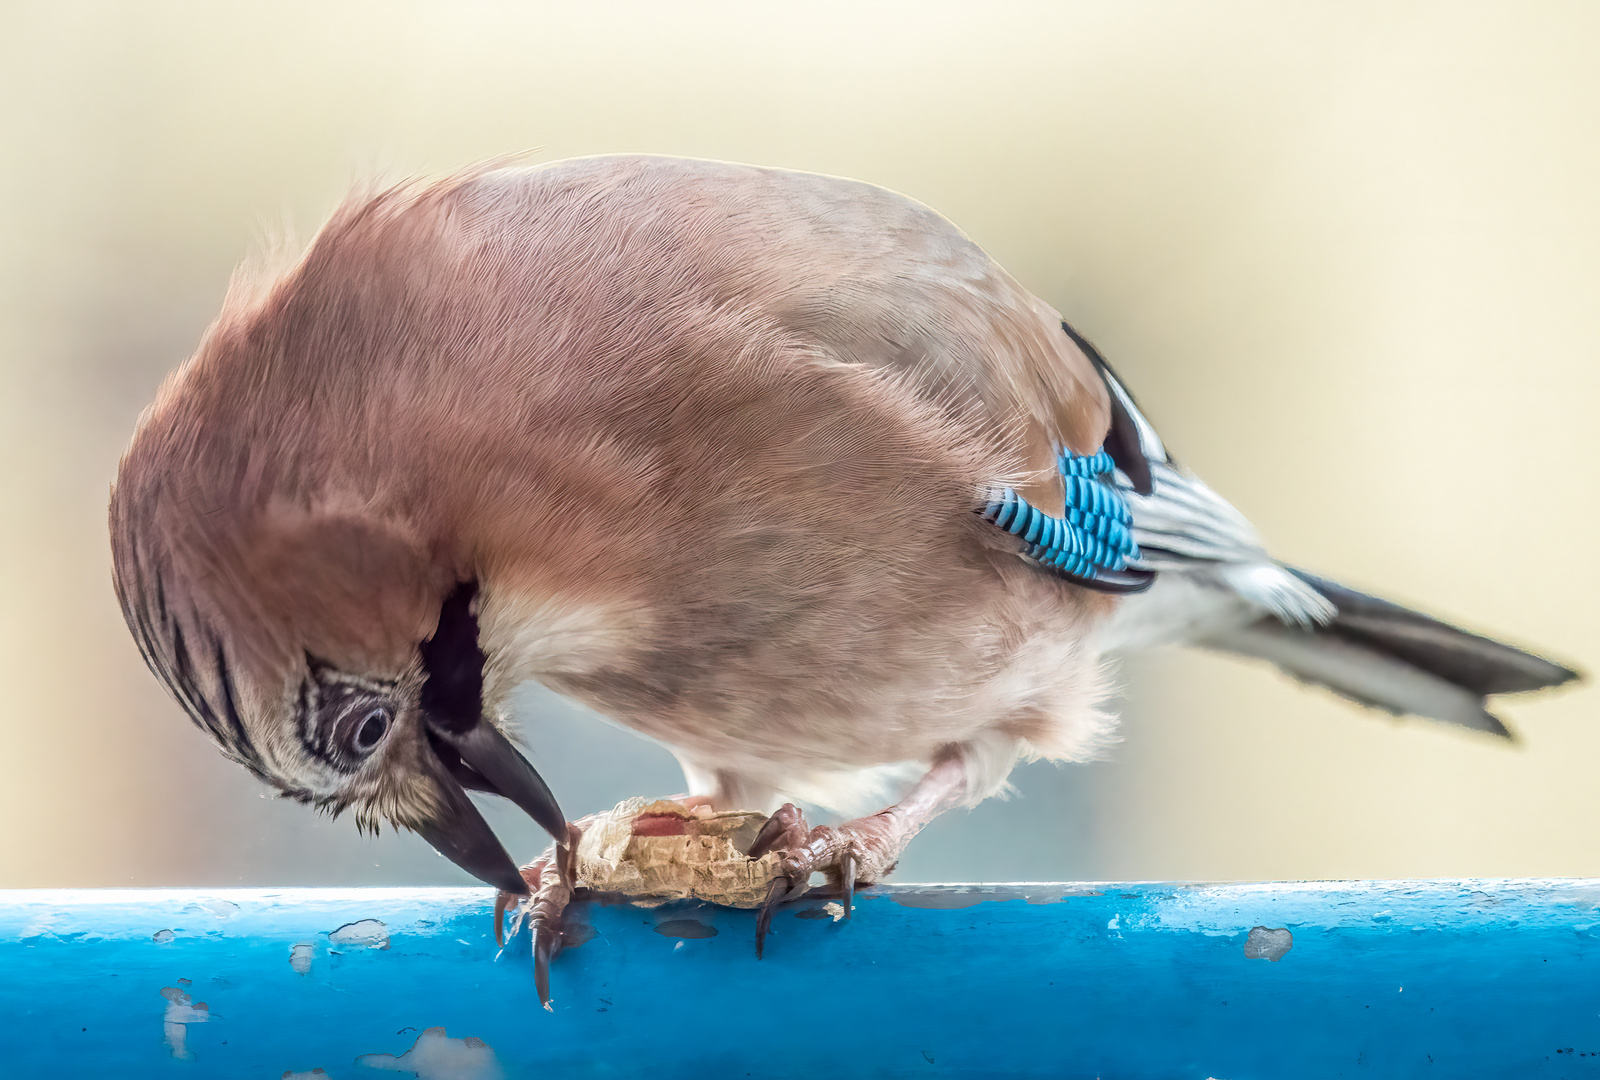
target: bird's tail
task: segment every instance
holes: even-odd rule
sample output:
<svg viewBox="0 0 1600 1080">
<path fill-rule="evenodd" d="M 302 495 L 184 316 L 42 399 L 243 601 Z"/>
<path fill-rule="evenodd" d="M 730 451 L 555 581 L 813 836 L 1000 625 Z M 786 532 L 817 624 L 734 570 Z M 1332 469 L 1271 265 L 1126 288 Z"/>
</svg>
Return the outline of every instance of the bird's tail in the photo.
<svg viewBox="0 0 1600 1080">
<path fill-rule="evenodd" d="M 1553 687 L 1579 677 L 1576 671 L 1393 603 L 1285 566 L 1270 556 L 1244 515 L 1175 463 L 1152 425 L 1094 346 L 1064 323 L 1065 330 L 1098 368 L 1108 388 L 1112 418 L 1105 449 L 1117 465 L 1116 484 L 1130 511 L 1132 533 L 1140 553 L 1135 569 L 1157 575 L 1149 592 L 1126 598 L 1103 630 L 1102 644 L 1110 653 L 1173 643 L 1197 645 L 1267 660 L 1303 681 L 1324 686 L 1356 702 L 1401 715 L 1418 715 L 1510 738 L 1511 731 L 1485 707 L 1488 696 Z"/>
<path fill-rule="evenodd" d="M 1271 616 L 1221 631 L 1196 644 L 1270 661 L 1298 679 L 1328 688 L 1359 703 L 1400 715 L 1412 713 L 1513 739 L 1511 731 L 1486 708 L 1486 698 L 1495 694 L 1531 691 L 1563 684 L 1578 677 L 1578 672 L 1506 644 L 1461 629 L 1405 607 L 1296 570 L 1289 571 L 1328 600 L 1336 612 L 1327 622 L 1291 625 Z"/>
</svg>

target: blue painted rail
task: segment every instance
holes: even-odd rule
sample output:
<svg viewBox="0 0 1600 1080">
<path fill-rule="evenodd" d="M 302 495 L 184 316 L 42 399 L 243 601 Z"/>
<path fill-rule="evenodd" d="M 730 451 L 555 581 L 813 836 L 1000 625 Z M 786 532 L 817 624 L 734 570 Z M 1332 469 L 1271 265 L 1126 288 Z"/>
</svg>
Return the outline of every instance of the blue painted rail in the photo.
<svg viewBox="0 0 1600 1080">
<path fill-rule="evenodd" d="M 426 1077 L 955 1077 L 1021 1076 L 1249 1080 L 1297 1077 L 1600 1077 L 1600 880 L 1482 880 L 1453 882 L 954 886 L 906 886 L 866 890 L 850 923 L 835 923 L 819 898 L 780 913 L 763 962 L 753 957 L 753 913 L 685 904 L 651 910 L 591 903 L 573 908 L 593 936 L 553 964 L 554 1012 L 539 1009 L 524 939 L 497 962 L 486 891 L 445 889 L 0 891 L 0 1014 L 8 1032 L 4 1077 L 272 1077 L 319 1074 L 341 1080 L 398 1071 Z"/>
</svg>

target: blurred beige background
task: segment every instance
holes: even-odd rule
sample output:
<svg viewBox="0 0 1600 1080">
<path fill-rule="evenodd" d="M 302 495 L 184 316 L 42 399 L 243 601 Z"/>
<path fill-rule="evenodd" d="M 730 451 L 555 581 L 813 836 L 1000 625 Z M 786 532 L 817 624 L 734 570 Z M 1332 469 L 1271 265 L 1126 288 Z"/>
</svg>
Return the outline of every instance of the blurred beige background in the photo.
<svg viewBox="0 0 1600 1080">
<path fill-rule="evenodd" d="M 1592 668 L 1600 661 L 1600 423 L 1600 8 L 1591 3 L 1066 3 L 771 5 L 696 3 L 21 4 L 0 5 L 0 663 L 0 885 L 456 882 L 465 878 L 412 836 L 359 839 L 353 827 L 275 800 L 213 752 L 142 667 L 109 588 L 105 501 L 119 452 L 164 373 L 187 354 L 219 304 L 231 266 L 262 236 L 288 223 L 307 235 L 356 177 L 434 173 L 536 146 L 541 160 L 613 150 L 731 158 L 853 176 L 904 190 L 942 210 L 1097 341 L 1131 384 L 1177 454 L 1255 520 L 1281 557 Z M 1125 669 L 1125 740 L 1110 764 L 1019 770 L 1020 797 L 936 822 L 902 862 L 902 879 L 1355 877 L 1600 874 L 1600 697 L 1587 688 L 1501 704 L 1522 746 L 1366 713 L 1258 667 L 1204 654 L 1145 658 Z M 666 753 L 542 694 L 529 694 L 523 713 L 541 767 L 572 815 L 679 783 Z M 530 825 L 500 814 L 516 852 L 543 844 Z"/>
</svg>

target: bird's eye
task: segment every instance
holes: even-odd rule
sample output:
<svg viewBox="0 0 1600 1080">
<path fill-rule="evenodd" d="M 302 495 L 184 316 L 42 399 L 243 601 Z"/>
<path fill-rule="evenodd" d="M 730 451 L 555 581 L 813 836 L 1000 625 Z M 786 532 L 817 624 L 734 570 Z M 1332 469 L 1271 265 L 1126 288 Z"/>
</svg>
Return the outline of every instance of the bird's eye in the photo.
<svg viewBox="0 0 1600 1080">
<path fill-rule="evenodd" d="M 336 671 L 330 667 L 313 662 L 310 675 L 301 689 L 299 731 L 301 744 L 309 755 L 339 772 L 352 773 L 361 769 L 391 736 L 399 725 L 402 708 L 399 688 L 391 681 Z"/>
<path fill-rule="evenodd" d="M 395 714 L 393 703 L 365 694 L 356 694 L 343 703 L 327 730 L 328 738 L 321 756 L 342 771 L 350 771 L 360 766 L 381 744 L 394 724 Z"/>
<path fill-rule="evenodd" d="M 387 706 L 380 706 L 370 709 L 359 721 L 359 725 L 356 729 L 353 744 L 356 751 L 363 754 L 371 752 L 384 737 L 392 721 L 392 714 Z"/>
</svg>

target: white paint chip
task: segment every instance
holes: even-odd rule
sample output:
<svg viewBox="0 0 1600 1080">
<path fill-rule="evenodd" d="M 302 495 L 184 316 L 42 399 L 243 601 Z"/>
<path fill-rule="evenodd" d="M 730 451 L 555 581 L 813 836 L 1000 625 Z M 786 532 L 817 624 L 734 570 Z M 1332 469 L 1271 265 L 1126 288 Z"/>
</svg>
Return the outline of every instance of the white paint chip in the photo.
<svg viewBox="0 0 1600 1080">
<path fill-rule="evenodd" d="M 186 1038 L 188 1024 L 210 1022 L 209 1006 L 204 1002 L 195 1003 L 189 994 L 180 987 L 191 985 L 188 980 L 178 980 L 179 986 L 161 988 L 160 995 L 169 1002 L 163 1014 L 163 1036 L 172 1057 L 179 1060 L 193 1060 L 195 1055 L 187 1047 Z"/>
<path fill-rule="evenodd" d="M 376 919 L 364 919 L 341 926 L 329 933 L 330 944 L 346 948 L 368 948 L 386 950 L 390 947 L 390 938 L 386 924 Z"/>
<path fill-rule="evenodd" d="M 1293 948 L 1292 933 L 1286 928 L 1271 928 L 1258 925 L 1250 930 L 1244 948 L 1244 955 L 1251 959 L 1264 959 L 1275 962 Z"/>
<path fill-rule="evenodd" d="M 434 1027 L 423 1031 L 408 1052 L 398 1056 L 387 1054 L 370 1054 L 357 1057 L 356 1063 L 368 1068 L 412 1074 L 421 1080 L 500 1080 L 503 1073 L 491 1048 L 481 1039 L 471 1036 L 459 1039 L 449 1038 L 444 1027 Z"/>
</svg>

